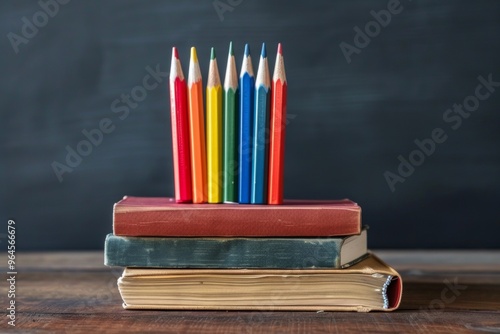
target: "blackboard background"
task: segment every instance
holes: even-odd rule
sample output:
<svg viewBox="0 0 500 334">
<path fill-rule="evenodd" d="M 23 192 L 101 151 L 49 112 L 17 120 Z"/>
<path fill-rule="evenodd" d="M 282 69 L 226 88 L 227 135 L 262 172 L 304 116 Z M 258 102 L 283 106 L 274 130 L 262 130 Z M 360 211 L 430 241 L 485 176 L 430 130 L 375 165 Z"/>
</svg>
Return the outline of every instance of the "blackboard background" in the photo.
<svg viewBox="0 0 500 334">
<path fill-rule="evenodd" d="M 224 74 L 228 41 L 234 41 L 239 68 L 245 42 L 251 43 L 255 70 L 260 44 L 266 41 L 272 66 L 277 42 L 283 42 L 289 85 L 289 119 L 286 154 L 285 191 L 286 198 L 352 198 L 363 207 L 363 222 L 370 225 L 370 248 L 497 248 L 500 230 L 499 206 L 500 194 L 500 88 L 495 92 L 455 131 L 443 121 L 443 112 L 473 93 L 480 75 L 500 82 L 500 1 L 401 1 L 403 9 L 348 64 L 339 46 L 342 41 L 353 45 L 354 26 L 364 27 L 373 18 L 369 12 L 387 8 L 388 1 L 232 1 L 231 9 L 219 16 L 212 1 L 73 1 L 59 7 L 59 12 L 15 53 L 8 37 L 10 32 L 20 35 L 24 16 L 30 20 L 41 8 L 37 1 L 4 1 L 0 2 L 1 176 L 1 210 L 4 229 L 0 235 L 5 240 L 7 218 L 17 221 L 17 246 L 22 250 L 102 249 L 105 235 L 112 230 L 112 205 L 124 195 L 165 196 L 173 194 L 170 127 L 167 85 L 165 80 L 122 120 L 111 109 L 112 102 L 141 84 L 149 66 L 168 71 L 172 46 L 178 46 L 186 74 L 191 45 L 197 46 L 203 74 L 206 78 L 210 46 L 216 47 L 219 55 L 219 67 Z M 416 147 L 413 140 L 428 138 L 432 130 L 442 127 L 448 136 L 413 174 L 391 191 L 383 175 L 385 171 L 396 172 L 399 154 L 407 157 Z M 64 163 L 67 144 L 74 149 L 84 137 L 81 131 L 97 128 L 102 118 L 110 118 L 115 128 L 76 168 L 59 182 L 51 166 L 54 161 Z"/>
</svg>

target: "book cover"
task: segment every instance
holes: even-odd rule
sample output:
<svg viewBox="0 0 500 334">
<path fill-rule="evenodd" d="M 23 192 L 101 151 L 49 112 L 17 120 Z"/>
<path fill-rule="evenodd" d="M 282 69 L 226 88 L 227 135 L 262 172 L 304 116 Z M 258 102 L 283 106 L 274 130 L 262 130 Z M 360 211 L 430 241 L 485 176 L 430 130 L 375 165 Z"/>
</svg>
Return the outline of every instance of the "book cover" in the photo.
<svg viewBox="0 0 500 334">
<path fill-rule="evenodd" d="M 118 281 L 118 287 L 126 309 L 172 309 L 195 310 L 233 310 L 346 311 L 368 312 L 373 310 L 382 311 L 391 311 L 397 309 L 401 301 L 403 285 L 400 275 L 392 268 L 370 253 L 366 259 L 346 269 L 304 269 L 300 270 L 256 269 L 148 269 L 126 268 Z"/>
<path fill-rule="evenodd" d="M 171 198 L 137 197 L 125 197 L 114 205 L 114 213 L 113 230 L 115 235 L 122 236 L 191 237 L 309 237 L 344 236 L 357 234 L 361 233 L 361 208 L 355 203 L 347 199 L 334 201 L 289 200 L 280 205 L 220 204 L 178 204 Z"/>
<path fill-rule="evenodd" d="M 104 253 L 105 258 L 104 264 L 110 266 L 162 268 L 290 268 L 337 268 L 346 267 L 362 258 L 367 252 L 367 233 L 365 228 L 360 235 L 331 238 L 169 238 L 147 237 L 126 237 L 109 234 L 106 239 Z"/>
</svg>

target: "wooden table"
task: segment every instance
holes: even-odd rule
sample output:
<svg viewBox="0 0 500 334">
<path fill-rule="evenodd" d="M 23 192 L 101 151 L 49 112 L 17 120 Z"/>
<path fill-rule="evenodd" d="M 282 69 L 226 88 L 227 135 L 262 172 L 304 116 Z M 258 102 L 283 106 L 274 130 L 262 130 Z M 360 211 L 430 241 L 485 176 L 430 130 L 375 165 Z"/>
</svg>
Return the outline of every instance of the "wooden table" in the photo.
<svg viewBox="0 0 500 334">
<path fill-rule="evenodd" d="M 321 332 L 325 333 L 392 332 L 406 333 L 413 332 L 447 333 L 500 332 L 500 251 L 375 251 L 377 255 L 396 268 L 403 276 L 404 288 L 403 301 L 399 310 L 391 313 L 297 312 L 227 312 L 129 311 L 122 309 L 120 296 L 115 283 L 122 270 L 104 267 L 102 252 L 30 253 L 17 253 L 16 312 L 16 329 L 26 333 L 80 332 L 85 333 L 105 332 L 110 333 L 145 332 L 212 333 L 257 333 L 261 332 L 298 333 Z M 2 289 L 0 300 L 4 313 L 8 303 L 6 289 Z M 8 319 L 4 315 L 0 328 L 1 332 L 14 329 L 7 324 Z"/>
</svg>

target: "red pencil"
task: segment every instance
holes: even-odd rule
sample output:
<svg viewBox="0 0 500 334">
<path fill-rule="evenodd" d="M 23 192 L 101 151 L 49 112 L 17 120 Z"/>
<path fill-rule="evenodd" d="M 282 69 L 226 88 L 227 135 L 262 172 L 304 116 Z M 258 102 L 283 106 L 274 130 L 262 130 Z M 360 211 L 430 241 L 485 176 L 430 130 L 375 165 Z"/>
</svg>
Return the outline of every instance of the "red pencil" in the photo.
<svg viewBox="0 0 500 334">
<path fill-rule="evenodd" d="M 268 204 L 283 204 L 283 185 L 284 163 L 285 139 L 286 113 L 287 84 L 281 44 L 278 44 L 278 49 L 273 76 L 271 95 L 270 132 L 269 161 L 268 201 Z"/>
<path fill-rule="evenodd" d="M 191 168 L 190 156 L 189 133 L 187 91 L 187 85 L 182 70 L 177 49 L 173 47 L 169 82 L 170 96 L 171 118 L 174 172 L 175 196 L 176 202 L 181 203 L 192 202 L 192 191 Z"/>
</svg>

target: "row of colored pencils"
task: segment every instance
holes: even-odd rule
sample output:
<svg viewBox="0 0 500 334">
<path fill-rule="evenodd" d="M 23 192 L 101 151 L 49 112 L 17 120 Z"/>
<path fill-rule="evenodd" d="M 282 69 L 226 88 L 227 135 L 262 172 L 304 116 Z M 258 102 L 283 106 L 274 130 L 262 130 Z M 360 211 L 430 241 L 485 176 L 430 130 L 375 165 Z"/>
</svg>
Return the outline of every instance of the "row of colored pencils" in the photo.
<svg viewBox="0 0 500 334">
<path fill-rule="evenodd" d="M 237 74 L 235 58 L 232 43 L 230 43 L 224 82 L 222 87 L 216 58 L 215 49 L 211 49 L 209 69 L 206 90 L 206 115 L 204 109 L 201 72 L 195 47 L 191 47 L 191 53 L 187 83 L 184 77 L 177 49 L 173 48 L 170 76 L 170 95 L 174 169 L 175 195 L 177 203 L 210 203 L 281 204 L 283 200 L 284 148 L 287 92 L 287 85 L 281 43 L 278 47 L 272 82 L 270 76 L 266 48 L 263 44 L 256 78 L 254 75 L 249 46 L 246 44 L 239 80 Z"/>
</svg>

